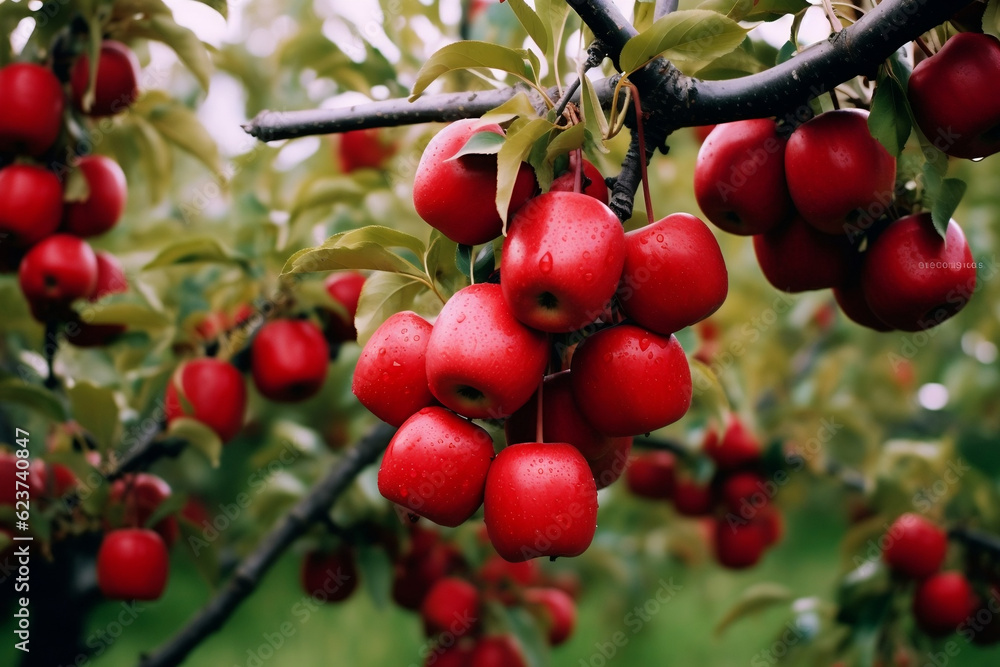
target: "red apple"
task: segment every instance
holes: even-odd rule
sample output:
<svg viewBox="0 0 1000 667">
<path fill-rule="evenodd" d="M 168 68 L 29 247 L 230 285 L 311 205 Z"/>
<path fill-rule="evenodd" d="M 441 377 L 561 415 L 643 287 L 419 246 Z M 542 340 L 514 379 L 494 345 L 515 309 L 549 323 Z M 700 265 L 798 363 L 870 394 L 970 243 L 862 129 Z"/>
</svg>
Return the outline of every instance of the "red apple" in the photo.
<svg viewBox="0 0 1000 667">
<path fill-rule="evenodd" d="M 482 283 L 463 288 L 451 297 L 436 320 L 426 354 L 426 369 L 430 391 L 441 403 L 462 415 L 472 418 L 498 418 L 508 416 L 525 404 L 539 384 L 548 361 L 548 347 L 546 334 L 527 327 L 517 320 L 504 299 L 500 285 Z"/>
<path fill-rule="evenodd" d="M 961 572 L 950 571 L 932 575 L 918 585 L 913 597 L 913 612 L 918 627 L 927 634 L 936 637 L 943 637 L 955 632 L 976 608 L 977 602 L 974 592 L 968 580 Z"/>
<path fill-rule="evenodd" d="M 343 342 L 357 340 L 357 333 L 354 323 L 361 291 L 366 280 L 366 276 L 356 271 L 342 271 L 333 273 L 325 280 L 325 288 L 332 299 L 343 307 L 347 314 L 346 321 L 339 313 L 331 312 L 327 328 L 328 338 L 333 342 Z"/>
<path fill-rule="evenodd" d="M 617 437 L 613 447 L 600 457 L 588 461 L 598 490 L 608 487 L 619 479 L 627 468 L 633 441 L 633 437 Z"/>
<path fill-rule="evenodd" d="M 952 220 L 948 225 L 945 240 L 941 238 L 934 229 L 929 212 L 902 218 L 892 223 L 871 245 L 866 255 L 861 280 L 865 297 L 873 314 L 888 325 L 903 331 L 918 331 L 935 326 L 957 314 L 970 300 L 976 288 L 977 270 L 970 248 L 959 225 Z"/>
<path fill-rule="evenodd" d="M 492 554 L 483 564 L 478 571 L 478 575 L 481 580 L 497 588 L 501 588 L 507 586 L 515 588 L 536 585 L 542 581 L 542 573 L 537 561 L 531 560 L 520 562 L 509 562 L 497 554 Z"/>
<path fill-rule="evenodd" d="M 785 174 L 785 141 L 773 119 L 752 119 L 723 124 L 715 127 L 703 142 L 698 154 L 694 175 L 695 196 L 702 211 L 711 222 L 727 232 L 740 235 L 751 235 L 763 233 L 786 221 L 793 212 Z"/>
<path fill-rule="evenodd" d="M 471 584 L 465 580 L 453 577 L 445 577 L 436 582 L 428 592 L 421 605 L 420 609 L 426 634 L 432 638 L 447 633 L 452 638 L 461 637 L 476 631 L 482 619 L 480 592 Z"/>
<path fill-rule="evenodd" d="M 768 542 L 768 537 L 761 525 L 753 522 L 747 523 L 729 522 L 725 519 L 719 519 L 716 523 L 715 542 L 716 556 L 719 563 L 723 566 L 730 569 L 742 569 L 751 567 L 757 563 L 766 549 Z"/>
<path fill-rule="evenodd" d="M 70 79 L 74 106 L 90 116 L 107 116 L 119 113 L 130 107 L 139 97 L 138 84 L 140 65 L 134 52 L 126 45 L 116 41 L 106 40 L 101 45 L 97 67 L 94 99 L 89 107 L 85 108 L 83 99 L 90 82 L 90 62 L 88 54 L 82 54 L 74 64 Z"/>
<path fill-rule="evenodd" d="M 127 190 L 125 175 L 120 167 L 114 160 L 100 155 L 91 155 L 80 159 L 78 167 L 89 188 L 88 198 L 82 201 L 68 202 L 65 207 L 63 222 L 63 231 L 82 237 L 96 236 L 105 233 L 116 225 L 125 209 Z"/>
<path fill-rule="evenodd" d="M 12 235 L 12 239 L 4 239 L 3 243 L 13 243 L 25 247 L 33 245 L 57 230 L 62 214 L 62 203 L 63 189 L 58 177 L 53 173 L 35 166 L 20 164 L 13 164 L 0 170 L 0 192 L 3 198 L 3 205 L 0 209 L 0 232 Z M 6 99 L 2 105 L 9 104 Z"/>
<path fill-rule="evenodd" d="M 303 559 L 300 571 L 300 580 L 303 590 L 315 599 L 330 603 L 340 602 L 350 597 L 357 587 L 359 577 L 354 553 L 348 546 L 329 552 L 314 550 L 307 553 Z"/>
<path fill-rule="evenodd" d="M 122 525 L 135 528 L 146 528 L 149 520 L 163 502 L 171 496 L 172 490 L 168 483 L 154 474 L 139 473 L 116 480 L 111 486 L 109 498 L 112 507 L 122 506 Z M 179 526 L 175 516 L 167 516 L 150 528 L 156 532 L 163 538 L 165 544 L 169 549 L 179 538 Z"/>
<path fill-rule="evenodd" d="M 914 579 L 924 579 L 939 571 L 945 560 L 947 549 L 947 537 L 946 532 L 929 520 L 915 513 L 907 513 L 902 515 L 890 526 L 884 539 L 886 543 L 882 555 L 885 562 L 894 571 Z"/>
<path fill-rule="evenodd" d="M 843 234 L 856 225 L 879 218 L 893 200 L 897 162 L 872 135 L 868 127 L 868 111 L 857 109 L 843 109 L 820 114 L 797 128 L 789 138 L 785 153 L 785 168 L 789 191 L 796 208 L 804 220 L 817 229 L 829 234 Z"/>
<path fill-rule="evenodd" d="M 105 252 L 97 252 L 97 283 L 94 291 L 88 299 L 92 302 L 96 302 L 108 295 L 127 292 L 128 288 L 128 282 L 121 265 L 112 254 Z M 77 325 L 78 329 L 73 333 L 67 327 L 67 339 L 71 344 L 81 347 L 93 347 L 106 345 L 126 330 L 125 325 L 109 324 L 90 324 L 88 320 L 89 309 L 85 309 Z"/>
<path fill-rule="evenodd" d="M 443 577 L 466 569 L 466 561 L 459 551 L 452 545 L 438 542 L 428 547 L 425 552 L 410 551 L 396 563 L 392 594 L 393 600 L 405 609 L 418 610 L 431 586 Z"/>
<path fill-rule="evenodd" d="M 264 397 L 277 402 L 297 402 L 305 400 L 317 394 L 325 381 L 329 357 L 329 347 L 320 329 L 309 320 L 275 320 L 264 325 L 258 333 L 252 345 L 251 371 L 255 386 Z"/>
<path fill-rule="evenodd" d="M 733 470 L 756 462 L 761 458 L 762 448 L 759 441 L 736 414 L 730 414 L 725 430 L 721 438 L 707 434 L 703 446 L 704 453 L 714 460 L 717 466 L 723 470 Z"/>
<path fill-rule="evenodd" d="M 581 193 L 596 199 L 605 205 L 609 204 L 609 192 L 603 176 L 594 164 L 583 158 L 581 185 Z M 550 192 L 574 192 L 577 164 L 576 151 L 569 153 L 569 169 L 553 180 L 549 189 Z"/>
<path fill-rule="evenodd" d="M 684 213 L 675 213 L 649 225 L 626 234 L 626 252 L 618 298 L 624 313 L 641 326 L 663 334 L 671 334 L 704 319 L 716 311 L 725 300 L 728 290 L 728 271 L 718 242 L 707 226 L 695 216 Z"/>
<path fill-rule="evenodd" d="M 19 269 L 19 283 L 36 319 L 43 322 L 50 317 L 67 318 L 69 304 L 77 299 L 90 297 L 96 289 L 98 266 L 96 255 L 86 242 L 74 236 L 63 234 L 54 234 L 41 241 L 30 249 L 21 262 Z"/>
<path fill-rule="evenodd" d="M 384 455 L 378 474 L 378 487 L 383 496 L 417 514 L 443 526 L 457 526 L 472 516 L 482 503 L 487 476 L 494 453 L 492 439 L 484 429 L 440 407 L 426 407 L 407 419 L 393 437 Z"/>
<path fill-rule="evenodd" d="M 691 128 L 692 132 L 694 134 L 695 140 L 702 145 L 711 133 L 718 125 L 716 124 L 696 126 Z"/>
<path fill-rule="evenodd" d="M 492 154 L 470 154 L 453 159 L 473 135 L 480 132 L 504 133 L 499 125 L 475 119 L 465 119 L 452 123 L 440 131 L 430 142 L 422 155 L 414 177 L 413 198 L 416 211 L 423 220 L 457 243 L 471 245 L 485 243 L 501 235 L 503 222 L 496 207 L 497 179 L 497 156 Z M 512 214 L 533 195 L 536 186 L 533 171 L 523 163 L 517 176 L 509 208 Z"/>
<path fill-rule="evenodd" d="M 673 453 L 665 451 L 653 451 L 633 456 L 626 470 L 626 483 L 630 491 L 637 496 L 649 499 L 668 499 L 672 497 L 676 481 L 676 457 Z"/>
<path fill-rule="evenodd" d="M 508 636 L 488 636 L 478 640 L 469 659 L 469 667 L 526 667 L 526 663 L 520 649 L 514 639 Z"/>
<path fill-rule="evenodd" d="M 161 537 L 155 532 L 145 529 L 123 529 L 110 532 L 104 537 L 97 556 L 97 577 L 100 590 L 106 598 L 125 600 L 155 600 L 161 596 L 166 586 L 169 572 L 169 561 L 167 549 Z"/>
<path fill-rule="evenodd" d="M 820 232 L 799 217 L 795 217 L 790 221 L 767 233 L 754 237 L 754 250 L 762 272 L 770 284 L 780 290 L 791 293 L 839 286 L 847 281 L 853 252 L 845 236 L 833 236 Z"/>
<path fill-rule="evenodd" d="M 491 466 L 487 477 L 484 502 L 485 522 L 490 540 L 497 552 L 508 561 L 516 562 L 542 556 L 578 556 L 590 545 L 596 529 L 597 507 L 597 491 L 593 476 L 586 461 L 576 448 L 567 444 L 524 443 L 510 446 L 502 450 Z"/>
<path fill-rule="evenodd" d="M 951 36 L 940 51 L 918 64 L 909 79 L 908 96 L 914 116 L 920 129 L 933 145 L 947 154 L 961 158 L 978 159 L 1000 151 L 1000 98 L 994 92 L 993 86 L 1000 76 L 1000 41 L 991 35 L 972 32 L 962 32 Z"/>
<path fill-rule="evenodd" d="M 537 608 L 546 624 L 548 643 L 553 646 L 562 645 L 572 634 L 575 626 L 576 616 L 576 604 L 571 596 L 559 588 L 532 588 L 524 591 L 524 600 Z"/>
<path fill-rule="evenodd" d="M 406 311 L 392 315 L 377 329 L 363 349 L 355 369 L 352 382 L 352 391 L 362 404 L 382 420 L 394 426 L 399 426 L 420 409 L 432 405 L 435 399 L 428 388 L 426 368 L 426 352 L 433 327 L 424 319 L 412 312 Z"/>
<path fill-rule="evenodd" d="M 710 483 L 702 483 L 689 476 L 678 476 L 675 485 L 673 500 L 675 508 L 680 515 L 692 517 L 703 516 L 711 514 L 715 501 L 715 494 Z"/>
<path fill-rule="evenodd" d="M 592 197 L 572 192 L 550 192 L 534 198 L 515 214 L 503 245 L 501 268 L 503 294 L 515 316 L 528 326 L 548 332 L 567 332 L 583 328 L 605 313 L 609 302 L 615 292 L 625 259 L 625 237 L 621 223 L 609 208 Z"/>
<path fill-rule="evenodd" d="M 575 352 L 571 362 L 573 394 L 577 404 L 590 423 L 601 432 L 613 436 L 637 435 L 658 429 L 680 419 L 688 411 L 692 396 L 692 383 L 688 360 L 675 336 L 662 336 L 634 325 L 624 324 L 602 330 L 586 339 Z"/>
<path fill-rule="evenodd" d="M 750 471 L 740 471 L 727 476 L 722 481 L 720 492 L 721 499 L 725 506 L 727 511 L 743 519 L 752 520 L 761 509 L 770 503 L 774 491 L 760 474 Z"/>
<path fill-rule="evenodd" d="M 174 373 L 167 388 L 165 402 L 165 415 L 168 422 L 181 417 L 190 417 L 200 421 L 214 431 L 224 443 L 235 437 L 242 428 L 246 404 L 246 390 L 244 380 L 239 371 L 229 363 L 215 359 L 207 358 L 184 362 Z M 182 403 L 181 392 L 184 398 Z"/>
<path fill-rule="evenodd" d="M 393 142 L 387 141 L 382 135 L 384 131 L 379 128 L 366 128 L 368 129 L 352 130 L 340 134 L 336 152 L 341 170 L 346 174 L 362 168 L 381 169 L 387 161 L 396 153 L 397 145 Z"/>
<path fill-rule="evenodd" d="M 894 329 L 883 322 L 873 313 L 864 294 L 863 286 L 858 275 L 857 279 L 853 278 L 842 285 L 833 289 L 833 294 L 837 304 L 845 316 L 855 323 L 873 330 L 883 332 L 891 331 Z"/>
<path fill-rule="evenodd" d="M 38 157 L 51 147 L 59 135 L 62 125 L 64 102 L 61 84 L 55 75 L 47 68 L 32 63 L 14 63 L 0 69 L 0 120 L 0 153 L 25 153 Z"/>
</svg>

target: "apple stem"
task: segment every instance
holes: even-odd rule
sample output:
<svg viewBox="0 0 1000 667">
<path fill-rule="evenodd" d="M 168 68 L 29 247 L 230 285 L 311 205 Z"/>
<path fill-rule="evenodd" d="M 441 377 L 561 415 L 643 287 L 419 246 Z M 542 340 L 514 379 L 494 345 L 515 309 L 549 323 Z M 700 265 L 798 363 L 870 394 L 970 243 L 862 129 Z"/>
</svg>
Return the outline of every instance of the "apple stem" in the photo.
<svg viewBox="0 0 1000 667">
<path fill-rule="evenodd" d="M 544 442 L 543 421 L 543 397 L 544 375 L 539 384 L 537 392 L 537 404 L 536 427 L 536 440 L 539 444 Z"/>
<path fill-rule="evenodd" d="M 639 147 L 639 160 L 647 218 L 649 224 L 653 224 L 654 220 L 648 175 L 648 157 L 644 135 L 643 126 L 643 120 L 640 97 L 638 89 L 634 83 L 629 82 L 628 85 L 631 90 L 636 120 L 636 129 Z"/>
<path fill-rule="evenodd" d="M 574 177 L 574 193 L 582 193 L 583 158 L 582 149 L 575 149 L 576 161 L 576 165 Z"/>
<path fill-rule="evenodd" d="M 837 16 L 833 7 L 831 0 L 823 0 L 823 6 L 829 20 L 831 27 L 834 32 L 839 32 L 844 28 L 840 20 Z"/>
<path fill-rule="evenodd" d="M 918 46 L 925 56 L 930 57 L 934 55 L 928 46 L 919 35 L 913 42 Z"/>
</svg>

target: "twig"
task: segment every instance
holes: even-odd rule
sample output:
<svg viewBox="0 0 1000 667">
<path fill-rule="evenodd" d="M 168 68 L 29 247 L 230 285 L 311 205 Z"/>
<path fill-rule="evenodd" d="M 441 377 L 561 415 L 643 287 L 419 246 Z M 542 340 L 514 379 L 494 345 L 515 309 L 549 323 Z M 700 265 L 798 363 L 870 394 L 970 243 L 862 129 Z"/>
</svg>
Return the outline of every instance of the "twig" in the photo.
<svg viewBox="0 0 1000 667">
<path fill-rule="evenodd" d="M 270 568 L 284 551 L 314 523 L 322 517 L 362 470 L 376 459 L 391 439 L 394 429 L 386 424 L 380 424 L 343 455 L 322 480 L 284 516 L 268 535 L 263 538 L 256 549 L 241 562 L 227 585 L 175 635 L 152 653 L 141 658 L 139 667 L 165 667 L 181 664 L 194 648 L 207 637 L 223 626 L 242 601 L 252 593 Z"/>
<path fill-rule="evenodd" d="M 600 40 L 594 40 L 587 49 L 588 56 L 582 66 L 582 71 L 578 77 L 569 87 L 561 97 L 555 111 L 556 118 L 562 115 L 571 99 L 573 99 L 580 87 L 582 82 L 582 78 L 587 72 L 600 64 L 606 56 L 606 48 Z"/>
<path fill-rule="evenodd" d="M 994 556 L 1000 557 L 1000 537 L 989 533 L 968 528 L 960 527 L 954 527 L 948 531 L 948 536 L 952 539 L 962 543 L 968 547 L 979 551 L 988 553 Z"/>
</svg>

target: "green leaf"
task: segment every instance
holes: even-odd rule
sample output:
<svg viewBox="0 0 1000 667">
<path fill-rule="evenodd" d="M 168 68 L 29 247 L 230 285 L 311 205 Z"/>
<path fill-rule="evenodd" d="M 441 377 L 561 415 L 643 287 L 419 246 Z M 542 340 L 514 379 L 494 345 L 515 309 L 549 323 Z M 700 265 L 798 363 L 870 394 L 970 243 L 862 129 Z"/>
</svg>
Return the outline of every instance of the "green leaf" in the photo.
<svg viewBox="0 0 1000 667">
<path fill-rule="evenodd" d="M 412 310 L 415 299 L 423 292 L 429 289 L 425 283 L 411 276 L 398 273 L 387 273 L 381 272 L 368 277 L 363 286 L 355 319 L 355 325 L 358 332 L 358 343 L 364 345 L 379 326 L 393 314 L 406 310 Z"/>
<path fill-rule="evenodd" d="M 164 315 L 138 303 L 120 302 L 122 303 L 92 304 L 86 304 L 78 307 L 82 321 L 88 324 L 115 324 L 140 329 L 161 328 L 170 324 L 170 320 Z"/>
<path fill-rule="evenodd" d="M 129 114 L 129 120 L 136 131 L 136 136 L 140 146 L 138 152 L 146 177 L 153 201 L 157 202 L 162 200 L 166 193 L 172 176 L 172 156 L 169 146 L 163 136 L 156 128 L 143 117 L 137 114 Z"/>
<path fill-rule="evenodd" d="M 153 529 L 159 522 L 168 517 L 179 514 L 186 503 L 188 497 L 186 493 L 181 493 L 173 492 L 159 504 L 145 522 L 144 528 Z"/>
<path fill-rule="evenodd" d="M 495 252 L 492 242 L 481 247 L 473 260 L 472 256 L 473 246 L 463 245 L 457 245 L 455 256 L 455 263 L 458 269 L 463 275 L 477 283 L 483 283 L 488 279 L 495 269 Z"/>
<path fill-rule="evenodd" d="M 113 391 L 109 389 L 95 386 L 86 382 L 79 382 L 66 391 L 71 405 L 74 419 L 85 429 L 91 433 L 102 451 L 106 451 L 118 440 L 116 435 L 119 425 L 119 412 Z"/>
<path fill-rule="evenodd" d="M 943 160 L 928 160 L 924 165 L 922 170 L 924 185 L 924 208 L 931 211 L 933 223 L 936 231 L 943 240 L 946 236 L 947 228 L 952 217 L 967 189 L 967 184 L 962 180 L 955 178 L 944 178 L 944 174 L 938 166 Z"/>
<path fill-rule="evenodd" d="M 66 421 L 68 417 L 65 406 L 55 394 L 47 389 L 20 381 L 11 379 L 0 382 L 0 403 L 7 402 L 18 403 L 60 422 Z"/>
<path fill-rule="evenodd" d="M 507 4 L 511 7 L 521 25 L 543 53 L 549 53 L 549 36 L 543 23 L 538 14 L 522 0 L 507 0 Z"/>
<path fill-rule="evenodd" d="M 906 93 L 894 77 L 886 75 L 883 70 L 879 75 L 870 113 L 868 119 L 868 125 L 872 134 L 885 148 L 893 156 L 899 157 L 912 130 L 910 115 Z"/>
<path fill-rule="evenodd" d="M 761 72 L 765 69 L 758 59 L 744 49 L 739 48 L 716 59 L 695 73 L 696 77 L 703 80 L 718 80 L 731 79 Z"/>
<path fill-rule="evenodd" d="M 192 447 L 204 455 L 212 467 L 218 467 L 220 459 L 223 443 L 215 432 L 203 423 L 192 418 L 182 417 L 171 420 L 165 433 L 167 437 L 175 438 L 186 441 Z"/>
<path fill-rule="evenodd" d="M 772 21 L 780 18 L 785 15 L 793 14 L 797 14 L 810 7 L 808 0 L 754 0 L 752 11 L 736 20 L 755 21 Z"/>
<path fill-rule="evenodd" d="M 797 52 L 796 44 L 792 41 L 787 41 L 781 46 L 776 55 L 775 64 L 779 65 L 792 59 Z"/>
<path fill-rule="evenodd" d="M 483 115 L 481 120 L 485 122 L 501 123 L 505 123 L 519 117 L 524 118 L 535 118 L 539 116 L 538 112 L 531 103 L 526 93 L 522 91 L 516 94 L 508 100 L 499 106 Z"/>
<path fill-rule="evenodd" d="M 386 609 L 391 601 L 391 594 L 394 573 L 393 564 L 386 553 L 385 549 L 375 545 L 363 544 L 358 547 L 358 563 L 361 568 L 361 579 L 373 602 L 374 606 L 378 609 Z"/>
<path fill-rule="evenodd" d="M 426 275 L 423 270 L 389 249 L 396 247 L 409 249 L 417 257 L 423 258 L 426 248 L 419 239 L 391 228 L 379 226 L 369 226 L 336 234 L 319 246 L 294 253 L 286 262 L 281 274 L 304 273 L 345 269 L 366 269 L 405 274 L 426 280 Z"/>
<path fill-rule="evenodd" d="M 347 176 L 339 175 L 321 177 L 306 182 L 296 195 L 291 208 L 290 216 L 293 220 L 307 210 L 321 206 L 326 206 L 338 203 L 359 204 L 364 198 L 368 190 L 355 179 Z"/>
<path fill-rule="evenodd" d="M 448 72 L 461 69 L 489 68 L 507 72 L 525 80 L 528 54 L 525 50 L 517 50 L 491 43 L 470 40 L 453 43 L 444 47 L 431 56 L 418 72 L 410 97 L 411 101 L 417 99 L 433 81 Z"/>
<path fill-rule="evenodd" d="M 606 154 L 609 150 L 601 139 L 607 136 L 609 129 L 608 119 L 604 114 L 600 99 L 589 77 L 583 76 L 581 80 L 581 96 L 584 114 L 584 123 L 586 130 L 594 140 L 594 145 Z"/>
<path fill-rule="evenodd" d="M 984 12 L 982 23 L 982 29 L 984 33 L 991 35 L 1000 39 L 1000 0 L 990 0 Z"/>
<path fill-rule="evenodd" d="M 503 617 L 505 624 L 517 639 L 529 667 L 541 667 L 546 664 L 547 646 L 541 625 L 536 618 L 524 607 L 508 607 L 501 605 L 495 605 L 496 614 Z"/>
<path fill-rule="evenodd" d="M 497 154 L 505 141 L 505 136 L 492 131 L 481 131 L 473 133 L 468 140 L 458 152 L 446 161 L 455 160 L 465 155 L 474 154 Z"/>
<path fill-rule="evenodd" d="M 219 13 L 224 18 L 228 19 L 228 7 L 227 0 L 194 0 L 203 4 L 204 4 Z"/>
<path fill-rule="evenodd" d="M 508 132 L 505 142 L 498 154 L 498 180 L 496 200 L 497 208 L 501 218 L 504 222 L 504 234 L 506 234 L 506 224 L 510 202 L 517 174 L 521 164 L 529 154 L 535 142 L 550 131 L 555 126 L 546 119 L 535 118 L 516 130 L 512 128 Z"/>
<path fill-rule="evenodd" d="M 748 31 L 735 21 L 716 12 L 705 10 L 684 10 L 669 14 L 656 21 L 650 29 L 630 39 L 622 49 L 620 60 L 621 69 L 628 73 L 636 71 L 661 54 L 675 64 L 682 63 L 707 63 L 735 49 L 742 43 Z"/>
<path fill-rule="evenodd" d="M 764 610 L 775 605 L 786 603 L 793 599 L 792 591 L 783 585 L 769 582 L 762 582 L 751 586 L 744 591 L 734 605 L 727 611 L 716 625 L 714 629 L 715 634 L 720 635 L 731 625 L 736 621 L 753 614 Z"/>
<path fill-rule="evenodd" d="M 171 16 L 157 15 L 150 18 L 147 26 L 149 33 L 147 37 L 165 44 L 174 50 L 180 60 L 196 78 L 204 91 L 208 91 L 210 81 L 213 71 L 213 66 L 206 46 L 193 31 L 176 23 Z"/>
<path fill-rule="evenodd" d="M 428 243 L 427 251 L 424 258 L 424 265 L 430 278 L 436 283 L 442 287 L 443 296 L 448 299 L 453 293 L 467 284 L 454 261 L 457 252 L 458 244 L 446 237 L 437 230 L 433 230 Z"/>
<path fill-rule="evenodd" d="M 196 237 L 183 240 L 168 246 L 159 252 L 157 256 L 143 267 L 142 271 L 190 263 L 226 263 L 246 266 L 246 260 L 242 257 L 224 249 L 216 240 L 206 237 Z"/>
<path fill-rule="evenodd" d="M 221 173 L 221 163 L 216 143 L 192 110 L 168 98 L 164 99 L 161 94 L 147 93 L 146 97 L 137 103 L 137 110 L 144 114 L 151 125 L 167 140 L 194 156 L 215 174 Z"/>
</svg>

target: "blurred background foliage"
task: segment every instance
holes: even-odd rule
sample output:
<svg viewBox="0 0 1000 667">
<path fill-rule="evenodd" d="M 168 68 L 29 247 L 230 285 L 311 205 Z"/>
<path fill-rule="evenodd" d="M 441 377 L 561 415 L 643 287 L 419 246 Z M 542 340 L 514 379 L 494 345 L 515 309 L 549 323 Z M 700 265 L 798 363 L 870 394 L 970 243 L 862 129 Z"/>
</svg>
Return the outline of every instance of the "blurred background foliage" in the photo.
<svg viewBox="0 0 1000 667">
<path fill-rule="evenodd" d="M 998 228 L 1000 160 L 952 165 L 970 187 L 956 215 L 982 268 L 976 296 L 959 315 L 925 334 L 880 334 L 858 327 L 840 315 L 829 292 L 782 296 L 762 279 L 749 239 L 719 234 L 730 273 L 730 297 L 708 324 L 679 336 L 689 354 L 702 349 L 719 384 L 699 393 L 690 416 L 660 433 L 696 451 L 706 424 L 729 406 L 777 448 L 800 449 L 807 464 L 775 498 L 788 517 L 785 541 L 752 570 L 733 574 L 713 564 L 703 524 L 629 495 L 620 483 L 603 492 L 596 543 L 582 558 L 544 566 L 577 572 L 583 581 L 579 625 L 571 641 L 551 654 L 551 665 L 615 665 L 770 665 L 787 652 L 793 665 L 825 665 L 845 634 L 833 621 L 838 586 L 894 516 L 913 507 L 956 460 L 972 466 L 965 477 L 932 496 L 928 516 L 999 533 L 1000 429 L 1000 268 Z M 129 203 L 124 221 L 93 244 L 121 258 L 131 282 L 128 335 L 109 349 L 59 348 L 58 372 L 92 388 L 71 393 L 69 412 L 111 448 L 151 414 L 177 361 L 199 348 L 193 328 L 210 311 L 232 312 L 247 301 L 292 298 L 296 305 L 333 308 L 318 276 L 307 276 L 290 287 L 277 278 L 288 256 L 335 233 L 372 224 L 392 226 L 426 240 L 430 231 L 412 210 L 410 191 L 414 169 L 435 125 L 387 129 L 382 137 L 400 148 L 384 169 L 343 172 L 336 158 L 337 137 L 314 137 L 263 145 L 245 136 L 238 125 L 260 112 L 335 106 L 407 95 L 420 66 L 440 45 L 463 36 L 523 48 L 526 38 L 508 6 L 475 0 L 472 13 L 455 1 L 310 2 L 301 0 L 238 0 L 230 6 L 228 27 L 210 7 L 185 0 L 119 0 L 107 32 L 134 45 L 145 67 L 144 97 L 133 110 L 90 137 L 93 150 L 115 156 L 129 177 Z M 225 572 L 374 420 L 350 394 L 349 378 L 360 348 L 343 345 L 321 394 L 300 406 L 274 406 L 252 393 L 249 425 L 212 468 L 195 450 L 153 466 L 180 494 L 198 496 L 216 516 L 246 491 L 252 500 L 198 556 L 182 544 L 174 550 L 170 586 L 161 601 L 140 604 L 138 618 L 115 640 L 94 639 L 120 616 L 120 603 L 102 602 L 86 622 L 98 665 L 126 665 L 170 636 L 213 593 Z M 310 610 L 296 578 L 302 544 L 286 556 L 226 626 L 195 651 L 188 665 L 420 665 L 423 637 L 418 619 L 388 602 L 389 563 L 375 548 L 363 551 L 364 593 L 341 605 Z M 37 384 L 44 372 L 42 328 L 31 319 L 13 275 L 0 276 L 3 420 L 42 435 L 66 416 L 66 407 L 38 392 L 21 391 L 19 380 Z M 669 155 L 656 157 L 650 172 L 655 215 L 698 211 L 690 183 L 698 142 L 688 129 L 672 136 Z M 377 494 L 372 468 L 335 508 L 337 520 L 396 520 Z M 149 17 L 169 12 L 208 43 L 208 60 L 199 60 L 182 29 L 169 31 L 180 59 L 149 38 Z M 571 15 L 559 61 L 564 83 L 588 41 Z M 30 26 L 19 17 L 18 2 L 0 1 L 0 28 L 18 38 Z M 995 665 L 1000 654 L 961 642 L 955 665 Z M 637 626 L 634 610 L 652 599 L 664 580 L 682 588 Z M 616 174 L 628 141 L 620 135 L 606 155 L 589 155 L 605 174 Z M 473 74 L 444 76 L 431 90 L 467 90 L 491 85 Z M 788 33 L 787 22 L 766 29 L 785 37 L 752 44 L 761 59 L 771 58 Z M 287 620 L 294 630 L 270 660 L 260 650 Z M 910 665 L 925 664 L 938 645 L 920 638 Z M 810 450 L 825 422 L 839 425 L 833 437 Z M 292 464 L 267 468 L 284 448 L 295 453 Z M 0 663 L 14 665 L 15 653 L 7 640 L 0 647 Z M 845 482 L 842 466 L 862 474 L 863 488 Z M 446 532 L 467 545 L 476 526 Z M 619 630 L 628 640 L 605 656 Z M 719 625 L 736 605 L 733 623 Z M 743 72 L 761 66 L 748 57 Z"/>
</svg>

